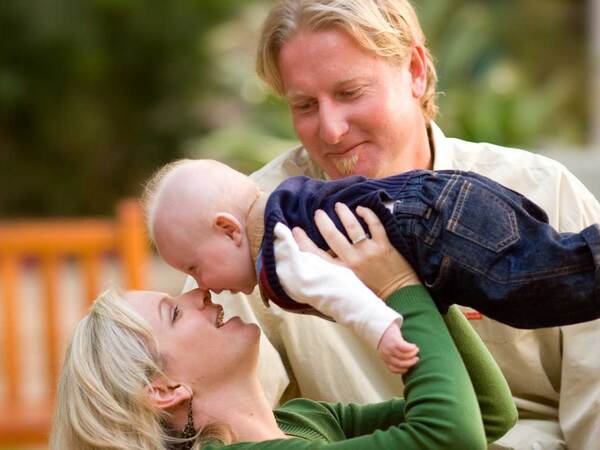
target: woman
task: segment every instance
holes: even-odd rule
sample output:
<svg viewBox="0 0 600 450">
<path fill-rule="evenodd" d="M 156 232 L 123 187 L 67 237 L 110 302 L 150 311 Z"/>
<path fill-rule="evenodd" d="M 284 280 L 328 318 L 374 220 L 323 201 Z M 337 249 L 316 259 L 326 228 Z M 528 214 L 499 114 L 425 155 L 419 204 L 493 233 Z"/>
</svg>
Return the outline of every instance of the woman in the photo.
<svg viewBox="0 0 600 450">
<path fill-rule="evenodd" d="M 197 289 L 175 298 L 156 292 L 107 293 L 97 299 L 90 312 L 78 325 L 68 349 L 59 385 L 57 406 L 50 448 L 55 449 L 117 449 L 216 448 L 285 449 L 307 448 L 364 449 L 377 448 L 482 449 L 505 433 L 517 418 L 505 380 L 481 343 L 457 310 L 451 310 L 447 316 L 447 329 L 428 294 L 415 277 L 408 277 L 387 300 L 388 305 L 404 315 L 403 334 L 420 347 L 420 362 L 405 375 L 405 398 L 365 406 L 322 403 L 306 399 L 295 399 L 272 411 L 256 375 L 259 328 L 235 317 L 223 323 L 222 307 L 211 303 L 209 294 Z M 465 350 L 462 355 L 473 379 L 473 385 L 448 330 Z M 358 245 L 353 251 L 366 259 Z M 369 269 L 370 277 L 379 272 Z M 381 263 L 382 270 L 390 260 Z M 388 241 L 377 244 L 389 246 Z"/>
</svg>

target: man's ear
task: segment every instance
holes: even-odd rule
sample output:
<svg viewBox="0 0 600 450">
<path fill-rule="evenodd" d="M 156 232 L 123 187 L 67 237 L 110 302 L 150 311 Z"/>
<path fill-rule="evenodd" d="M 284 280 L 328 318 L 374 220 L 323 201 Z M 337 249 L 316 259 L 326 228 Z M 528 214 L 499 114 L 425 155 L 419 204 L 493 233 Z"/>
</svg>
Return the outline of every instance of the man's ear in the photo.
<svg viewBox="0 0 600 450">
<path fill-rule="evenodd" d="M 220 212 L 215 215 L 214 220 L 214 226 L 217 230 L 227 236 L 237 246 L 241 245 L 245 234 L 245 230 L 243 226 L 231 213 Z"/>
<path fill-rule="evenodd" d="M 183 385 L 171 382 L 162 378 L 160 378 L 152 382 L 151 386 L 146 386 L 145 391 L 152 405 L 162 410 L 169 410 L 184 402 L 186 402 L 190 400 L 192 394 L 191 389 Z"/>
<path fill-rule="evenodd" d="M 423 47 L 420 45 L 415 45 L 411 51 L 409 66 L 408 68 L 411 75 L 412 95 L 416 98 L 422 98 L 425 93 L 427 84 L 427 61 Z"/>
</svg>

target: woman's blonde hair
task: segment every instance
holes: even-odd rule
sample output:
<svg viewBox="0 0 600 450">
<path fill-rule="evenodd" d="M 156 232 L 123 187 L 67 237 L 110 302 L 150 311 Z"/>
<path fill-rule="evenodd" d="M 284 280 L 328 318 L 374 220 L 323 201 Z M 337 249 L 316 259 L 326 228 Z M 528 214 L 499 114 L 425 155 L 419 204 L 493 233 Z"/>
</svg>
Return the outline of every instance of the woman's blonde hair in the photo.
<svg viewBox="0 0 600 450">
<path fill-rule="evenodd" d="M 425 45 L 425 37 L 414 9 L 408 0 L 281 0 L 270 12 L 263 25 L 256 58 L 256 69 L 259 76 L 280 95 L 284 94 L 281 76 L 278 65 L 278 59 L 281 48 L 300 29 L 316 31 L 339 27 L 349 34 L 365 49 L 385 58 L 389 58 L 394 62 L 404 61 L 414 45 L 421 45 L 425 51 L 427 77 L 426 90 L 421 100 L 422 111 L 427 121 L 432 120 L 437 113 L 436 90 L 437 77 L 432 57 Z"/>
<path fill-rule="evenodd" d="M 108 291 L 98 297 L 87 316 L 78 324 L 70 341 L 59 381 L 53 427 L 50 439 L 50 450 L 76 449 L 81 450 L 110 449 L 129 450 L 164 449 L 181 440 L 169 435 L 165 421 L 166 415 L 150 403 L 145 390 L 158 377 L 164 376 L 158 345 L 149 326 L 143 319 L 125 304 L 121 295 L 115 291 Z M 227 437 L 217 426 L 210 426 L 196 436 L 193 449 L 200 449 L 201 443 L 210 440 L 228 441 Z"/>
</svg>

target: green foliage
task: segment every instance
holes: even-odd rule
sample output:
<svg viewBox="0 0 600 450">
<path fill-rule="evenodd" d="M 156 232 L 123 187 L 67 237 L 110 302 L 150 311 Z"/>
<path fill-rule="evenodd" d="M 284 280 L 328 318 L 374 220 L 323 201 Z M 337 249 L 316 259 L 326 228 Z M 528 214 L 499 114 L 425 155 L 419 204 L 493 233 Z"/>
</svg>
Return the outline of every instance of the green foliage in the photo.
<svg viewBox="0 0 600 450">
<path fill-rule="evenodd" d="M 585 103 L 590 97 L 584 93 L 588 87 L 586 56 L 585 2 L 570 0 L 521 0 L 489 1 L 433 0 L 419 2 L 419 10 L 429 42 L 436 57 L 439 76 L 438 90 L 442 92 L 440 103 L 441 114 L 438 120 L 448 134 L 475 141 L 489 141 L 501 145 L 539 148 L 547 145 L 584 144 L 587 135 L 586 122 L 590 106 Z"/>
<path fill-rule="evenodd" d="M 110 211 L 117 197 L 138 192 L 140 183 L 158 163 L 180 156 L 181 139 L 205 132 L 208 126 L 194 115 L 194 106 L 214 82 L 211 55 L 207 53 L 204 38 L 209 29 L 233 14 L 239 3 L 234 0 L 40 0 L 35 1 L 3 0 L 0 4 L 0 27 L 3 37 L 0 41 L 0 174 L 4 188 L 0 194 L 0 214 L 84 214 Z"/>
<path fill-rule="evenodd" d="M 273 0 L 1 0 L 0 13 L 0 216 L 109 213 L 118 197 L 139 193 L 141 182 L 159 165 L 178 156 L 215 157 L 249 173 L 295 142 L 286 105 L 261 86 L 254 74 L 254 52 L 259 26 Z M 414 0 L 438 66 L 441 114 L 438 120 L 447 134 L 471 140 L 531 148 L 564 143 L 585 143 L 588 112 L 586 89 L 585 2 L 571 0 Z"/>
</svg>

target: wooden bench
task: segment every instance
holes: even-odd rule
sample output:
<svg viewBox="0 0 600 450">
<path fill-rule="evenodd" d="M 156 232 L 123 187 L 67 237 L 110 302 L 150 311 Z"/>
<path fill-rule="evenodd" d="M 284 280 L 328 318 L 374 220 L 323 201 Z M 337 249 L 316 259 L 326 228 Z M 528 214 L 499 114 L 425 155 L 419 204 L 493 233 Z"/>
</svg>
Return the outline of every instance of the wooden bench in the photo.
<svg viewBox="0 0 600 450">
<path fill-rule="evenodd" d="M 144 287 L 144 274 L 148 256 L 148 247 L 141 210 L 136 200 L 125 200 L 118 205 L 116 219 L 78 219 L 0 222 L 0 385 L 3 389 L 0 393 L 0 444 L 46 443 L 52 415 L 52 406 L 66 338 L 69 332 L 61 323 L 61 308 L 60 285 L 63 280 L 62 271 L 65 264 L 78 266 L 77 276 L 83 289 L 79 297 L 86 297 L 75 306 L 79 317 L 84 314 L 89 304 L 101 289 L 101 270 L 107 260 L 107 255 L 114 256 L 123 270 L 123 287 L 137 289 Z M 23 368 L 24 357 L 32 350 L 23 344 L 23 335 L 42 340 L 38 343 L 43 359 L 40 372 L 35 374 L 43 380 L 43 392 L 36 401 L 27 400 L 23 381 L 28 374 Z M 23 282 L 24 271 L 34 267 L 39 279 L 39 319 L 34 327 L 23 327 L 22 294 L 19 289 Z"/>
</svg>

